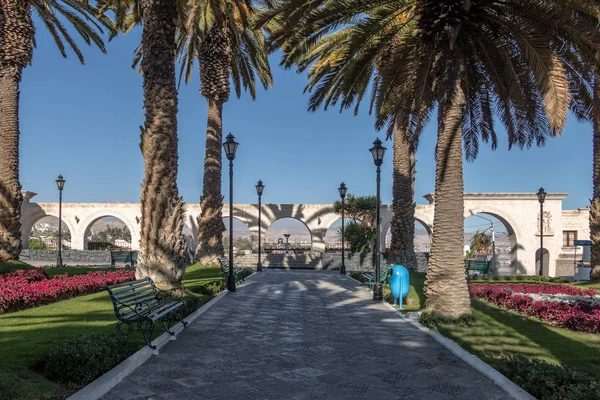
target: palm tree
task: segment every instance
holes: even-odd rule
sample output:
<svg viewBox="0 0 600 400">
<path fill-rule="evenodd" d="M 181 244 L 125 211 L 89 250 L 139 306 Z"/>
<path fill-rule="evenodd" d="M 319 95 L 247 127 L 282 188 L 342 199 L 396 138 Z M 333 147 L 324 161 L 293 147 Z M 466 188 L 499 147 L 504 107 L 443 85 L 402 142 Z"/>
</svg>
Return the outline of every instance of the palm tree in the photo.
<svg viewBox="0 0 600 400">
<path fill-rule="evenodd" d="M 591 264 L 592 268 L 591 279 L 596 280 L 600 280 L 600 73 L 598 65 L 595 69 L 593 93 L 593 179 L 593 196 L 590 207 L 590 234 L 592 243 L 591 250 Z"/>
<path fill-rule="evenodd" d="M 102 11 L 111 10 L 115 13 L 115 27 L 121 30 L 129 29 L 131 20 L 143 23 L 141 50 L 144 55 L 141 64 L 143 79 L 145 122 L 141 130 L 141 149 L 145 164 L 141 198 L 141 234 L 139 260 L 135 275 L 138 279 L 148 276 L 161 288 L 179 287 L 187 264 L 187 246 L 183 235 L 184 215 L 184 204 L 177 187 L 178 157 L 177 117 L 178 103 L 175 66 L 176 31 L 183 2 L 148 0 L 105 0 L 100 6 Z"/>
<path fill-rule="evenodd" d="M 81 1 L 59 0 L 0 0 L 0 81 L 0 102 L 1 106 L 0 131 L 0 207 L 0 260 L 17 260 L 22 249 L 20 216 L 22 200 L 21 187 L 19 179 L 19 140 L 20 134 L 19 111 L 20 85 L 23 70 L 31 64 L 35 42 L 35 28 L 32 16 L 34 12 L 53 38 L 61 54 L 67 58 L 67 46 L 75 53 L 80 62 L 84 64 L 84 58 L 78 45 L 64 25 L 64 21 L 72 25 L 87 45 L 95 44 L 103 53 L 105 49 L 101 36 L 103 26 L 109 29 L 110 23 L 105 17 L 95 18 L 96 8 Z"/>
<path fill-rule="evenodd" d="M 572 47 L 558 45 L 552 41 L 558 37 L 597 45 L 597 35 L 587 22 L 579 20 L 577 10 L 592 7 L 587 0 L 563 1 L 559 0 L 506 2 L 458 0 L 375 0 L 371 2 L 323 0 L 305 4 L 296 0 L 280 0 L 264 20 L 276 20 L 282 28 L 273 34 L 273 41 L 285 51 L 284 64 L 299 64 L 301 69 L 311 65 L 309 88 L 315 88 L 310 105 L 340 101 L 343 107 L 357 102 L 365 92 L 368 83 L 372 88 L 372 103 L 379 121 L 395 121 L 401 115 L 399 126 L 407 128 L 406 137 L 417 136 L 428 121 L 432 110 L 437 106 L 438 134 L 437 138 L 434 230 L 426 289 L 428 310 L 445 317 L 456 318 L 471 313 L 462 256 L 464 221 L 463 178 L 462 174 L 463 146 L 468 161 L 477 157 L 479 141 L 491 142 L 493 148 L 497 147 L 497 135 L 494 128 L 494 113 L 506 128 L 509 146 L 529 147 L 534 144 L 543 145 L 547 138 L 561 133 L 570 107 L 569 77 L 562 59 L 577 57 Z M 369 70 L 378 64 L 377 73 L 371 85 Z M 334 38 L 345 44 L 341 49 L 332 50 Z M 321 63 L 320 54 L 324 54 L 327 62 Z"/>
<path fill-rule="evenodd" d="M 198 220 L 199 234 L 196 256 L 199 261 L 205 264 L 215 263 L 223 254 L 222 236 L 225 229 L 222 219 L 223 198 L 221 190 L 222 162 L 222 140 L 223 106 L 229 99 L 231 90 L 230 79 L 233 83 L 236 94 L 240 98 L 242 90 L 248 91 L 254 100 L 256 96 L 256 79 L 266 89 L 273 84 L 263 30 L 254 26 L 255 7 L 250 0 L 228 0 L 216 3 L 208 0 L 192 0 L 187 15 L 185 26 L 180 30 L 177 41 L 182 64 L 182 74 L 188 83 L 197 60 L 201 86 L 200 93 L 206 99 L 208 107 L 208 116 L 204 165 L 203 193 L 200 199 L 201 214 Z"/>
</svg>

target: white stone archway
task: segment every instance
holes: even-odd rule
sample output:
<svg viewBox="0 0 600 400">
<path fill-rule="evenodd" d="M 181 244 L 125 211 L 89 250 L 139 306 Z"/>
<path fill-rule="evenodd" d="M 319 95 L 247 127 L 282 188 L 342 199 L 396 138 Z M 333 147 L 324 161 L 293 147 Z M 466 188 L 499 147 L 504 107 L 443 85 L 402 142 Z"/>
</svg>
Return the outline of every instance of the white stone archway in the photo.
<svg viewBox="0 0 600 400">
<path fill-rule="evenodd" d="M 132 221 L 123 213 L 113 209 L 101 209 L 92 212 L 86 216 L 85 220 L 80 220 L 81 230 L 81 234 L 78 238 L 78 248 L 87 249 L 87 237 L 89 234 L 91 227 L 99 220 L 105 217 L 115 217 L 122 221 L 126 226 L 130 232 L 131 236 L 131 250 L 139 250 L 140 232 L 136 228 L 138 224 L 136 220 Z"/>
</svg>

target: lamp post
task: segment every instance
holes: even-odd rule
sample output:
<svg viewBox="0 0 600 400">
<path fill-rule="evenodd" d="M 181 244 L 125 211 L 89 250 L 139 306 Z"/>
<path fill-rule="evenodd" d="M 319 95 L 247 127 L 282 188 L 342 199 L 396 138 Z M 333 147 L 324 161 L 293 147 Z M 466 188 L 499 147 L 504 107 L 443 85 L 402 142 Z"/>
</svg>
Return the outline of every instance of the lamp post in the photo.
<svg viewBox="0 0 600 400">
<path fill-rule="evenodd" d="M 230 220 L 230 227 L 229 229 L 230 233 L 229 237 L 230 241 L 229 246 L 229 269 L 227 279 L 227 289 L 230 293 L 236 291 L 234 275 L 233 274 L 233 257 L 234 259 L 233 250 L 233 163 L 239 143 L 235 141 L 235 137 L 230 133 L 229 133 L 223 145 L 229 164 L 230 188 L 229 192 L 230 200 L 229 214 Z"/>
<path fill-rule="evenodd" d="M 289 252 L 289 237 L 292 235 L 288 233 L 283 235 L 286 239 L 285 248 L 285 254 L 288 254 Z"/>
<path fill-rule="evenodd" d="M 342 255 L 342 262 L 340 272 L 340 274 L 346 274 L 345 265 L 345 237 L 344 214 L 344 200 L 347 192 L 347 188 L 344 182 L 342 182 L 338 189 L 341 199 L 341 212 L 342 226 L 341 230 L 342 248 L 341 257 Z"/>
<path fill-rule="evenodd" d="M 57 186 L 59 191 L 59 210 L 58 233 L 58 246 L 57 267 L 63 267 L 62 254 L 62 192 L 64 187 L 65 181 L 62 175 L 59 175 L 56 181 Z"/>
<path fill-rule="evenodd" d="M 258 253 L 257 272 L 262 272 L 261 255 L 261 198 L 264 188 L 264 184 L 263 186 L 262 180 L 259 180 L 256 186 L 256 190 L 258 197 Z"/>
<path fill-rule="evenodd" d="M 476 214 L 472 214 L 476 217 L 486 220 L 491 223 L 492 243 L 492 258 L 493 262 L 492 265 L 495 271 L 496 262 L 495 257 L 495 233 L 494 224 L 493 220 L 481 216 Z"/>
<path fill-rule="evenodd" d="M 375 164 L 377 168 L 377 176 L 376 180 L 377 184 L 376 201 L 377 202 L 376 209 L 376 240 L 375 251 L 376 269 L 375 267 L 376 282 L 373 288 L 373 300 L 379 301 L 383 300 L 382 286 L 380 276 L 380 245 L 379 241 L 380 231 L 380 185 L 381 165 L 382 165 L 386 148 L 382 146 L 382 142 L 378 139 L 373 142 L 373 146 L 370 150 Z"/>
<path fill-rule="evenodd" d="M 543 225 L 543 205 L 547 193 L 544 190 L 542 186 L 537 193 L 537 197 L 540 204 L 540 258 L 539 275 L 542 276 L 543 274 L 543 263 L 544 259 L 543 252 Z"/>
</svg>

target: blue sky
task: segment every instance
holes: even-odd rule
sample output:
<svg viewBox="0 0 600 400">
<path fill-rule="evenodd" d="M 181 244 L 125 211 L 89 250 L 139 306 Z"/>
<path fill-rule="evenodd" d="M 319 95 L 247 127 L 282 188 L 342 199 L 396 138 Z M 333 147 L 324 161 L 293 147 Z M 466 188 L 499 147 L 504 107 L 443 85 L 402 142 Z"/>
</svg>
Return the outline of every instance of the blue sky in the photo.
<svg viewBox="0 0 600 400">
<path fill-rule="evenodd" d="M 64 201 L 71 202 L 139 201 L 144 162 L 139 149 L 139 126 L 143 121 L 141 76 L 130 68 L 133 50 L 141 38 L 138 30 L 109 42 L 106 56 L 95 48 L 85 48 L 86 66 L 81 66 L 74 57 L 64 60 L 41 25 L 37 34 L 38 44 L 31 67 L 25 70 L 21 90 L 21 181 L 24 189 L 38 193 L 34 201 L 57 201 L 57 192 L 54 180 L 59 173 L 66 178 Z M 264 203 L 330 203 L 338 198 L 337 186 L 343 180 L 351 193 L 358 195 L 375 194 L 375 168 L 368 150 L 375 138 L 385 135 L 374 130 L 372 118 L 365 112 L 356 117 L 350 112 L 339 113 L 337 109 L 312 113 L 306 111 L 308 96 L 302 94 L 306 77 L 279 68 L 277 57 L 272 63 L 275 86 L 267 92 L 261 90 L 255 102 L 245 95 L 239 100 L 232 96 L 224 111 L 224 133 L 232 132 L 240 144 L 235 165 L 235 203 L 256 203 L 255 184 L 261 178 L 266 186 L 263 197 Z M 498 151 L 493 152 L 483 143 L 477 160 L 464 166 L 465 188 L 466 192 L 535 192 L 541 185 L 549 192 L 569 192 L 564 208 L 586 207 L 591 196 L 592 128 L 570 117 L 563 136 L 549 141 L 544 148 L 507 151 L 507 142 L 502 138 Z M 197 202 L 201 193 L 207 106 L 199 93 L 199 81 L 196 75 L 190 85 L 181 87 L 179 99 L 179 189 L 187 203 Z M 423 195 L 433 191 L 435 174 L 435 122 L 424 132 L 417 155 L 416 202 L 425 203 Z M 382 171 L 382 198 L 385 203 L 391 202 L 392 153 L 388 151 Z M 224 185 L 228 178 L 224 169 Z"/>
</svg>

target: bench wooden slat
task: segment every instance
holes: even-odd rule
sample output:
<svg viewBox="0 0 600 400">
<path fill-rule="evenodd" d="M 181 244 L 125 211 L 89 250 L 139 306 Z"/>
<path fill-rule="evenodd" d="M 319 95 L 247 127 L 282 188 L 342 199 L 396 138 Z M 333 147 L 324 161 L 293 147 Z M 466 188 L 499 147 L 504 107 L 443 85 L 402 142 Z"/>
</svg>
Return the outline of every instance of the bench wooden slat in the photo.
<svg viewBox="0 0 600 400">
<path fill-rule="evenodd" d="M 140 280 L 131 281 L 113 285 L 109 287 L 111 289 L 111 293 L 119 290 L 119 288 L 124 287 L 135 287 L 139 285 L 146 284 L 148 284 L 153 285 L 153 284 L 149 282 L 151 278 L 144 278 Z"/>
</svg>

